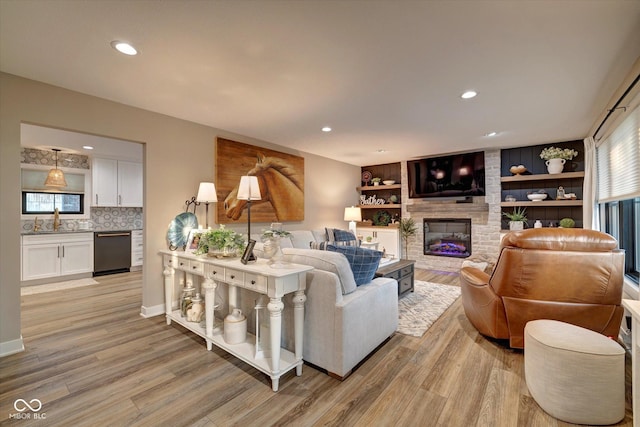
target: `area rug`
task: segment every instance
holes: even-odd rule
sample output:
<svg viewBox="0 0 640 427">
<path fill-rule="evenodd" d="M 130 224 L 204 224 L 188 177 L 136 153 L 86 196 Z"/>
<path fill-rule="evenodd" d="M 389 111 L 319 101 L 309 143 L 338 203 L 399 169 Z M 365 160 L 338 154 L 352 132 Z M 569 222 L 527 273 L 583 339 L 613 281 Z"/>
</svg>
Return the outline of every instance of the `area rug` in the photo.
<svg viewBox="0 0 640 427">
<path fill-rule="evenodd" d="M 21 288 L 21 295 L 23 296 L 55 291 L 86 286 L 98 284 L 98 282 L 91 278 L 81 278 L 83 279 L 72 280 L 40 285 L 30 286 L 26 286 Z"/>
<path fill-rule="evenodd" d="M 461 291 L 460 287 L 416 280 L 414 284 L 414 293 L 410 292 L 399 300 L 399 323 L 397 332 L 410 336 L 421 337 L 428 329 L 456 300 L 460 295 Z"/>
</svg>

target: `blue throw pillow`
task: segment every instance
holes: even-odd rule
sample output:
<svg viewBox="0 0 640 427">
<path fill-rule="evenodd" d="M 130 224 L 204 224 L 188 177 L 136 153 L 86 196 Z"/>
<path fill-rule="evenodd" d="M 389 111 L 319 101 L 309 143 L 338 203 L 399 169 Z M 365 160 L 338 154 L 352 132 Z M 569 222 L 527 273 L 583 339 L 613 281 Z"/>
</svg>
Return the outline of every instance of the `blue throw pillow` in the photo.
<svg viewBox="0 0 640 427">
<path fill-rule="evenodd" d="M 359 246 L 356 236 L 351 231 L 332 228 L 326 228 L 327 240 L 332 244 L 339 246 Z"/>
<path fill-rule="evenodd" d="M 373 279 L 383 253 L 379 251 L 359 247 L 347 246 L 337 246 L 330 244 L 326 246 L 326 250 L 344 254 L 350 264 L 354 277 L 355 281 L 358 286 L 368 283 Z"/>
</svg>

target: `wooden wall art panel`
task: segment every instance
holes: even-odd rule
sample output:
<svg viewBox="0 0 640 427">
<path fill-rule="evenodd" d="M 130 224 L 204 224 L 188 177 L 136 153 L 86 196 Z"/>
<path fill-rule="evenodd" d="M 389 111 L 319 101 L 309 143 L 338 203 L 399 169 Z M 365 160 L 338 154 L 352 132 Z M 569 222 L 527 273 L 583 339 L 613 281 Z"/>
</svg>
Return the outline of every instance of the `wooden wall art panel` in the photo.
<svg viewBox="0 0 640 427">
<path fill-rule="evenodd" d="M 297 156 L 221 138 L 217 138 L 216 151 L 216 187 L 219 201 L 216 208 L 217 224 L 247 223 L 247 202 L 236 198 L 239 183 L 241 176 L 250 175 L 258 177 L 262 200 L 251 202 L 251 222 L 262 223 L 297 221 L 304 221 L 304 157 Z"/>
</svg>

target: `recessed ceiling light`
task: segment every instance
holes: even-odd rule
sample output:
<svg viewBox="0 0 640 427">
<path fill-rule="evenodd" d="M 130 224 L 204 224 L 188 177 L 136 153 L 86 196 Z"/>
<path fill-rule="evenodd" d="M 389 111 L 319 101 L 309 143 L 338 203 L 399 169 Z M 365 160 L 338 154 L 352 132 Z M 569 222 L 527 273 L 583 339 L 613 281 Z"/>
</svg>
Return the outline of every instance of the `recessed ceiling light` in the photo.
<svg viewBox="0 0 640 427">
<path fill-rule="evenodd" d="M 388 151 L 384 149 L 383 149 L 379 149 L 375 151 L 378 153 L 384 153 Z"/>
<path fill-rule="evenodd" d="M 95 147 L 91 146 L 86 145 L 81 147 L 84 149 L 89 150 L 93 150 L 94 148 Z"/>
<path fill-rule="evenodd" d="M 137 50 L 131 45 L 128 43 L 120 41 L 111 41 L 111 46 L 115 49 L 124 54 L 132 56 L 137 54 Z"/>
<path fill-rule="evenodd" d="M 465 92 L 461 95 L 461 98 L 465 99 L 469 99 L 474 98 L 477 94 L 478 93 L 472 90 L 470 90 Z"/>
<path fill-rule="evenodd" d="M 488 137 L 492 137 L 497 135 L 499 133 L 497 132 L 494 131 L 487 133 L 483 136 Z"/>
<path fill-rule="evenodd" d="M 332 130 L 332 128 L 327 126 L 323 127 L 321 130 L 324 132 L 331 132 Z"/>
</svg>

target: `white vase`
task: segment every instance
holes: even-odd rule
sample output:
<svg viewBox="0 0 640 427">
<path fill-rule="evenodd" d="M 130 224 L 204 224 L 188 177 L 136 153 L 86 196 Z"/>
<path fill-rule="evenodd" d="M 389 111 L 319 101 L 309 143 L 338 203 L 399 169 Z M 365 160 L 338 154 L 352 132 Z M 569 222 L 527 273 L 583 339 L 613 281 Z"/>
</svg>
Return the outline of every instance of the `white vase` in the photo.
<svg viewBox="0 0 640 427">
<path fill-rule="evenodd" d="M 567 161 L 565 159 L 555 158 L 554 159 L 550 159 L 545 162 L 547 166 L 548 172 L 550 174 L 557 174 L 562 173 L 564 165 Z"/>
<path fill-rule="evenodd" d="M 524 222 L 522 221 L 510 221 L 509 224 L 509 228 L 512 232 L 513 231 L 523 230 L 524 226 Z"/>
<path fill-rule="evenodd" d="M 284 266 L 283 259 L 284 255 L 282 252 L 280 244 L 280 237 L 273 237 L 268 239 L 264 243 L 264 256 L 269 259 L 268 264 L 270 266 L 273 268 L 283 268 Z"/>
</svg>

